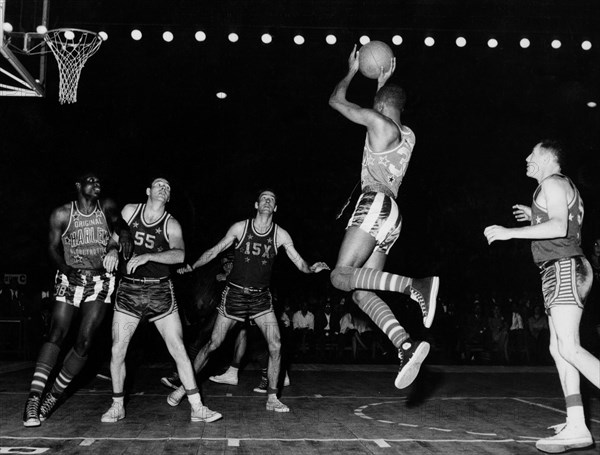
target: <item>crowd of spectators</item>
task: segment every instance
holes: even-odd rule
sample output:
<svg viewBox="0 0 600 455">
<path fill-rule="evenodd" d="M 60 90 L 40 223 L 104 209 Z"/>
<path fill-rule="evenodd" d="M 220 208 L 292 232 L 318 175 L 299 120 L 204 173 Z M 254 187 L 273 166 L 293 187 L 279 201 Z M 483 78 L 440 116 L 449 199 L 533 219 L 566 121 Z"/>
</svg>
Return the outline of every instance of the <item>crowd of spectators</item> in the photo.
<svg viewBox="0 0 600 455">
<path fill-rule="evenodd" d="M 400 322 L 412 333 L 430 342 L 432 348 L 428 359 L 430 363 L 449 364 L 552 365 L 548 347 L 550 332 L 541 296 L 526 294 L 501 297 L 472 293 L 464 296 L 441 294 L 438 298 L 436 317 L 430 330 L 422 328 L 419 306 L 407 297 L 399 296 L 390 303 Z M 275 302 L 288 362 L 367 363 L 397 363 L 397 352 L 387 338 L 357 306 L 352 300 L 351 295 L 333 292 L 320 295 L 298 291 Z M 35 352 L 47 333 L 51 304 L 48 290 L 33 292 L 13 279 L 2 286 L 0 294 L 0 317 L 5 320 L 18 319 L 27 323 L 27 341 L 30 345 L 25 352 Z M 588 299 L 581 326 L 581 344 L 597 356 L 600 352 L 600 290 L 597 285 Z M 0 344 L 11 345 L 13 336 L 7 333 Z"/>
</svg>

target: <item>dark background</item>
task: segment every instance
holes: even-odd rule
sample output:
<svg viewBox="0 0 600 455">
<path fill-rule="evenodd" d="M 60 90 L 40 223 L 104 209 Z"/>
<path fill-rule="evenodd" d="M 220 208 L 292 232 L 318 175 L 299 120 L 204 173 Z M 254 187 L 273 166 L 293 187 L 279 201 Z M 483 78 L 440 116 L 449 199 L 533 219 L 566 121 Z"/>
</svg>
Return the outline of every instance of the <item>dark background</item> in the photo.
<svg viewBox="0 0 600 455">
<path fill-rule="evenodd" d="M 391 80 L 404 86 L 409 100 L 402 121 L 416 133 L 417 143 L 398 201 L 404 220 L 402 235 L 390 254 L 388 269 L 409 276 L 441 274 L 443 295 L 471 292 L 513 293 L 538 288 L 537 271 L 531 263 L 528 241 L 511 241 L 488 246 L 482 232 L 488 224 L 515 225 L 510 207 L 515 203 L 529 204 L 536 182 L 525 177 L 525 159 L 538 139 L 550 135 L 564 140 L 570 155 L 565 170 L 577 183 L 586 204 L 584 235 L 586 249 L 599 231 L 599 109 L 586 107 L 588 101 L 600 102 L 600 3 L 595 1 L 325 1 L 158 1 L 51 0 L 49 28 L 74 27 L 107 32 L 110 37 L 84 67 L 75 105 L 59 105 L 56 61 L 49 59 L 46 98 L 0 98 L 0 271 L 25 273 L 41 283 L 53 277 L 46 252 L 49 214 L 53 208 L 73 198 L 75 177 L 82 169 L 97 169 L 104 177 L 104 193 L 121 204 L 145 200 L 145 187 L 158 175 L 169 177 L 173 188 L 170 210 L 183 225 L 189 261 L 219 240 L 231 223 L 252 214 L 255 192 L 264 185 L 275 188 L 280 198 L 276 221 L 288 230 L 306 261 L 326 260 L 333 267 L 346 222 L 357 195 L 340 221 L 334 218 L 358 180 L 365 131 L 328 107 L 327 100 L 336 83 L 346 74 L 348 54 L 361 35 L 388 42 L 398 32 L 405 41 L 396 47 L 397 69 Z M 27 28 L 42 4 L 37 0 L 8 0 L 8 19 L 18 29 Z M 278 264 L 277 284 L 284 291 L 315 284 L 282 258 Z M 370 105 L 377 84 L 358 75 L 350 87 L 348 98 L 364 106 Z M 136 43 L 128 35 L 133 27 L 143 30 L 144 38 Z M 193 37 L 197 28 L 206 31 L 208 40 L 199 44 Z M 273 34 L 273 44 L 262 45 L 259 35 L 267 31 Z M 161 33 L 168 29 L 176 35 L 173 43 L 162 42 Z M 453 43 L 458 34 L 467 37 L 467 47 L 460 49 Z M 305 35 L 306 43 L 299 47 L 291 41 L 296 32 Z M 240 42 L 232 44 L 226 40 L 228 31 L 239 32 Z M 324 40 L 327 33 L 335 34 L 339 41 L 331 47 Z M 422 44 L 426 34 L 437 40 L 431 49 Z M 595 46 L 585 53 L 579 45 L 586 38 Z M 531 48 L 519 48 L 522 36 L 531 39 Z M 493 36 L 501 43 L 493 50 L 485 44 Z M 564 43 L 557 51 L 549 46 L 555 37 Z M 327 276 L 318 278 L 317 286 L 327 287 Z M 225 101 L 215 98 L 219 90 L 229 94 Z"/>
</svg>

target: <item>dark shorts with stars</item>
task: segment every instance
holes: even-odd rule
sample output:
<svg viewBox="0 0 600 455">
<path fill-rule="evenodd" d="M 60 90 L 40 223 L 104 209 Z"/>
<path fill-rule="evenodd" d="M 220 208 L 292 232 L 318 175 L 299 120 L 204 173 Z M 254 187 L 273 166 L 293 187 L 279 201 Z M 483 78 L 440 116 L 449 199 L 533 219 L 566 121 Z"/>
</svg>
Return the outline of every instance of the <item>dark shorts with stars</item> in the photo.
<svg viewBox="0 0 600 455">
<path fill-rule="evenodd" d="M 228 283 L 222 293 L 221 301 L 218 307 L 219 313 L 227 318 L 242 322 L 252 320 L 273 311 L 272 298 L 271 291 L 267 288 L 263 289 L 245 288 L 232 283 Z"/>
</svg>

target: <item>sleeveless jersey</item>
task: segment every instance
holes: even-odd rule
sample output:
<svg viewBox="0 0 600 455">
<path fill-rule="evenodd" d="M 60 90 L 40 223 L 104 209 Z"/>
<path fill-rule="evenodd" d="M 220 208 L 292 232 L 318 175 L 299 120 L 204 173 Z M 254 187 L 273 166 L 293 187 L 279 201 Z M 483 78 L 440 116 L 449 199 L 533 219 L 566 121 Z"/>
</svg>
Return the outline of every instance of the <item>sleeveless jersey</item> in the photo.
<svg viewBox="0 0 600 455">
<path fill-rule="evenodd" d="M 574 191 L 574 196 L 568 205 L 568 224 L 567 233 L 564 238 L 537 240 L 532 241 L 531 247 L 534 261 L 537 264 L 556 259 L 584 255 L 581 246 L 581 231 L 584 213 L 584 208 L 582 199 L 576 187 L 569 178 L 561 174 L 554 174 L 550 177 L 557 177 L 565 180 L 570 184 Z M 543 223 L 549 220 L 547 210 L 539 205 L 536 201 L 537 196 L 541 190 L 540 184 L 534 193 L 532 207 L 532 225 Z"/>
<path fill-rule="evenodd" d="M 408 166 L 416 140 L 415 136 L 411 129 L 405 126 L 401 127 L 397 125 L 402 133 L 400 143 L 392 149 L 380 152 L 375 152 L 371 150 L 368 144 L 368 135 L 365 141 L 362 163 L 361 178 L 361 187 L 363 188 L 370 186 L 376 187 L 382 185 L 389 189 L 393 194 L 394 198 L 397 197 L 398 191 Z"/>
<path fill-rule="evenodd" d="M 167 225 L 171 215 L 165 211 L 161 217 L 156 221 L 150 224 L 145 221 L 143 215 L 146 204 L 138 204 L 132 216 L 127 222 L 130 227 L 131 232 L 134 242 L 134 254 L 139 255 L 149 253 L 159 253 L 170 249 L 167 232 Z M 163 264 L 151 261 L 138 267 L 132 275 L 126 275 L 135 278 L 158 278 L 165 277 L 170 275 L 170 268 L 168 264 Z"/>
<path fill-rule="evenodd" d="M 68 266 L 79 269 L 103 269 L 103 259 L 106 254 L 106 247 L 112 234 L 109 229 L 107 219 L 98 202 L 92 213 L 88 215 L 83 214 L 78 210 L 76 201 L 71 202 L 70 218 L 66 229 L 62 235 L 62 241 L 65 261 Z"/>
<path fill-rule="evenodd" d="M 277 253 L 276 244 L 276 239 L 278 227 L 274 222 L 267 233 L 259 234 L 254 228 L 254 224 L 252 219 L 246 221 L 242 237 L 235 247 L 234 252 L 233 268 L 228 277 L 228 281 L 243 287 L 251 287 L 260 289 L 269 287 L 271 278 L 272 268 Z"/>
</svg>

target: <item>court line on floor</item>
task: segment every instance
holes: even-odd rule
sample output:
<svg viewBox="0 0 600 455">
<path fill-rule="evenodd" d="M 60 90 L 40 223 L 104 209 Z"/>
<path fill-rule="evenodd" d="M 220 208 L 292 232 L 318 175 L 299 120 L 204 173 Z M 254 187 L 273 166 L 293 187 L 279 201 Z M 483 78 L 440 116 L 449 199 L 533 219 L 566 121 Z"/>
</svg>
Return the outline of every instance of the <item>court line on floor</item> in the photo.
<svg viewBox="0 0 600 455">
<path fill-rule="evenodd" d="M 308 398 L 318 399 L 341 400 L 404 400 L 408 399 L 408 395 L 392 395 L 388 396 L 376 395 L 330 395 L 312 394 L 310 395 L 283 395 L 283 398 L 293 400 L 304 400 Z M 427 400 L 432 401 L 438 400 L 442 401 L 461 400 L 537 400 L 562 399 L 565 397 L 555 396 L 521 397 L 501 396 L 493 397 L 458 396 L 454 397 L 428 397 Z M 264 394 L 240 395 L 234 395 L 229 392 L 221 394 L 207 394 L 202 396 L 213 398 L 265 398 Z M 112 391 L 108 390 L 95 390 L 79 390 L 72 396 L 112 396 Z M 143 391 L 130 393 L 129 396 L 138 397 L 166 397 L 170 393 L 150 393 Z M 5 395 L 13 396 L 17 393 L 26 397 L 29 392 L 1 391 L 0 396 Z M 550 409 L 557 410 L 555 408 Z"/>
<path fill-rule="evenodd" d="M 283 399 L 317 399 L 321 400 L 326 399 L 342 400 L 340 399 L 370 400 L 374 399 L 381 400 L 404 400 L 408 399 L 408 395 L 381 396 L 362 396 L 352 395 L 336 396 L 308 394 L 309 395 L 283 395 Z M 563 397 L 555 396 L 516 397 L 510 396 L 448 396 L 446 397 L 428 397 L 427 401 L 478 400 L 505 400 L 510 399 L 527 401 L 525 400 L 563 399 Z M 264 394 L 241 395 L 234 395 L 229 392 L 221 394 L 207 394 L 202 396 L 213 398 L 246 399 L 250 398 L 261 399 L 265 399 Z M 79 390 L 71 397 L 82 396 L 112 396 L 112 391 L 108 390 Z M 150 393 L 143 391 L 131 393 L 128 396 L 137 397 L 166 397 L 170 393 Z M 17 393 L 26 397 L 29 392 L 19 391 L 0 391 L 0 396 L 13 396 Z M 563 412 L 555 408 L 550 409 Z"/>
<path fill-rule="evenodd" d="M 527 404 L 545 409 L 550 410 L 566 415 L 566 411 L 550 406 L 539 403 L 532 402 L 525 399 L 513 397 L 512 399 L 516 401 L 523 402 L 521 403 Z M 591 418 L 589 420 L 595 423 L 600 423 L 600 420 L 599 420 Z M 534 398 L 529 398 L 532 399 Z"/>
<path fill-rule="evenodd" d="M 481 373 L 485 374 L 489 373 L 494 374 L 500 373 L 517 374 L 527 373 L 532 374 L 555 374 L 557 369 L 553 366 L 541 365 L 522 366 L 496 365 L 455 365 L 427 364 L 423 366 L 433 373 L 466 374 Z M 298 363 L 293 365 L 292 371 L 305 372 L 352 372 L 397 373 L 398 366 L 394 363 L 374 364 L 329 364 L 307 363 Z M 2 361 L 0 364 L 0 374 L 16 372 L 29 369 L 35 368 L 35 361 Z M 172 365 L 168 363 L 145 364 L 143 368 L 168 370 L 172 369 Z M 250 371 L 259 371 L 261 367 L 248 364 L 243 370 Z"/>
<path fill-rule="evenodd" d="M 376 421 L 382 423 L 400 426 L 416 428 L 422 427 L 434 431 L 450 433 L 456 433 L 467 434 L 477 436 L 499 437 L 499 435 L 495 433 L 487 433 L 471 431 L 464 429 L 458 429 L 454 430 L 446 428 L 432 427 L 428 427 L 424 425 L 411 424 L 378 419 L 364 413 L 365 409 L 387 404 L 393 404 L 403 400 L 398 400 L 386 401 L 380 401 L 360 406 L 354 410 L 354 415 L 359 418 L 371 421 Z M 512 397 L 505 397 L 504 400 L 514 400 L 524 404 L 535 405 L 548 409 L 566 414 L 566 413 L 558 409 L 548 406 Z M 532 439 L 539 439 L 535 437 L 521 436 L 519 438 Z M 469 398 L 462 397 L 461 400 L 469 400 Z M 589 420 L 596 422 L 593 418 Z"/>
<path fill-rule="evenodd" d="M 160 437 L 156 438 L 142 437 L 94 437 L 84 436 L 80 437 L 16 436 L 0 436 L 0 440 L 5 439 L 24 441 L 42 440 L 47 441 L 64 441 L 83 440 L 106 441 L 200 441 L 223 442 L 235 441 L 240 442 L 244 441 L 251 442 L 320 442 L 324 443 L 331 442 L 369 442 L 379 445 L 382 441 L 388 443 L 410 443 L 414 442 L 429 443 L 448 443 L 452 442 L 459 443 L 511 443 L 515 442 L 522 443 L 531 443 L 536 441 L 524 440 L 519 440 L 511 438 L 499 439 L 460 439 L 462 438 L 440 439 L 404 438 L 399 439 L 391 438 L 376 438 L 372 439 L 368 438 L 252 438 L 198 437 Z"/>
</svg>

